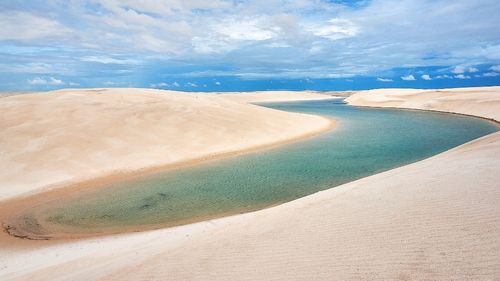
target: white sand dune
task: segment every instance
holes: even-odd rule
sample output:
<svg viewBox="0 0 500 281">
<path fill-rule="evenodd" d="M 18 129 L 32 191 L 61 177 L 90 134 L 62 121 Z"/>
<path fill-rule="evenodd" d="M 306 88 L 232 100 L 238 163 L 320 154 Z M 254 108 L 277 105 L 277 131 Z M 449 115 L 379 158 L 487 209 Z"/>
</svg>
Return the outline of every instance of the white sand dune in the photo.
<svg viewBox="0 0 500 281">
<path fill-rule="evenodd" d="M 319 100 L 322 100 L 326 98 L 334 98 L 331 96 L 329 96 L 315 92 L 309 91 L 258 91 L 256 92 L 242 92 L 224 93 L 218 94 L 218 96 L 235 101 L 247 103 L 267 102 L 290 101 Z"/>
<path fill-rule="evenodd" d="M 66 184 L 119 172 L 125 172 L 183 162 L 287 141 L 325 130 L 331 125 L 331 121 L 321 117 L 280 111 L 232 101 L 215 95 L 141 89 L 99 89 L 81 90 L 72 89 L 44 93 L 16 95 L 0 99 L 0 167 L 9 167 L 0 171 L 0 199 L 9 198 L 32 191 L 41 191 L 43 187 Z M 328 98 L 328 96 L 309 93 L 308 98 Z"/>
<path fill-rule="evenodd" d="M 500 171 L 500 133 L 495 133 L 420 162 L 372 176 L 265 210 L 173 228 L 54 244 L 46 241 L 24 241 L 4 235 L 0 241 L 0 279 L 5 280 L 268 280 L 411 279 L 430 279 L 491 280 L 500 278 Z M 381 106 L 410 106 L 414 108 L 430 109 L 428 104 L 441 104 L 433 109 L 472 114 L 498 120 L 498 89 L 485 89 L 459 90 L 473 106 L 458 102 L 455 93 L 429 95 L 423 91 L 401 93 L 397 90 L 362 92 L 351 97 L 349 101 L 358 105 Z M 467 91 L 481 91 L 476 95 L 469 95 Z"/>
<path fill-rule="evenodd" d="M 364 106 L 391 107 L 415 109 L 432 110 L 450 112 L 472 115 L 495 120 L 500 120 L 500 87 L 475 87 L 473 88 L 462 88 L 431 90 L 405 89 L 381 89 L 358 92 L 345 100 L 350 104 Z"/>
</svg>

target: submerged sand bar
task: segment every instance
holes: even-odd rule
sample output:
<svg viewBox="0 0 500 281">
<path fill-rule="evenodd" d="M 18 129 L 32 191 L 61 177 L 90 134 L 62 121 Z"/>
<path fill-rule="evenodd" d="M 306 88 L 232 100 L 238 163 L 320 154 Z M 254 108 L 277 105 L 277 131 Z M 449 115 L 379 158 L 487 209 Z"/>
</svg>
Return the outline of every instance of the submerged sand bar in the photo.
<svg viewBox="0 0 500 281">
<path fill-rule="evenodd" d="M 423 161 L 359 180 L 266 210 L 174 228 L 63 243 L 55 245 L 42 241 L 20 241 L 4 234 L 0 242 L 0 280 L 79 280 L 100 279 L 104 280 L 171 279 L 205 280 L 210 279 L 241 280 L 356 279 L 497 279 L 500 275 L 500 187 L 500 133 L 495 133 Z M 414 91 L 418 101 L 412 101 L 411 108 L 432 109 L 476 115 L 498 120 L 500 87 L 454 90 L 450 93 Z M 414 99 L 396 90 L 388 90 L 383 94 L 375 92 L 368 103 L 359 98 L 355 105 L 409 107 L 405 102 Z M 467 102 L 455 102 L 461 94 L 467 95 Z M 438 109 L 427 105 L 442 103 Z M 13 197 L 23 192 L 8 192 Z M 473 104 L 474 111 L 469 111 L 468 103 Z"/>
</svg>

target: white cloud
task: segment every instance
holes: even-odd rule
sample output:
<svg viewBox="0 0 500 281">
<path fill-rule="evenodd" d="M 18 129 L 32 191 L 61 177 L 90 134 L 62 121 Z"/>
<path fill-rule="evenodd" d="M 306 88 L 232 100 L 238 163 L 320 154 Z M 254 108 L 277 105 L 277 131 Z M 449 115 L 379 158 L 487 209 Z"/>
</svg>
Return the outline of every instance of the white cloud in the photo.
<svg viewBox="0 0 500 281">
<path fill-rule="evenodd" d="M 161 83 L 156 83 L 150 84 L 150 87 L 153 88 L 164 88 L 169 86 L 170 85 L 164 82 L 159 82 Z"/>
<path fill-rule="evenodd" d="M 292 46 L 288 44 L 283 42 L 271 42 L 271 43 L 266 45 L 267 47 L 272 48 L 288 48 Z"/>
<path fill-rule="evenodd" d="M 191 40 L 193 48 L 196 53 L 204 54 L 219 53 L 228 52 L 237 48 L 236 46 L 222 39 L 215 37 L 195 37 Z"/>
<path fill-rule="evenodd" d="M 461 74 L 465 72 L 465 67 L 461 66 L 456 66 L 452 71 L 452 73 L 459 74 Z"/>
<path fill-rule="evenodd" d="M 138 64 L 139 62 L 140 61 L 129 59 L 118 59 L 110 57 L 104 56 L 85 56 L 80 59 L 81 61 L 90 62 L 95 62 L 105 64 Z"/>
<path fill-rule="evenodd" d="M 467 75 L 461 74 L 457 74 L 459 75 L 455 75 L 454 78 L 461 79 L 470 79 L 471 77 Z"/>
<path fill-rule="evenodd" d="M 271 30 L 271 28 L 265 26 L 265 23 L 263 23 L 263 19 L 255 18 L 249 19 L 241 19 L 243 20 L 231 19 L 227 20 L 215 26 L 215 30 L 218 34 L 233 40 L 240 41 L 260 41 L 269 39 L 275 36 L 275 32 Z"/>
<path fill-rule="evenodd" d="M 70 30 L 56 21 L 49 19 L 33 15 L 26 12 L 20 12 L 4 11 L 0 13 L 0 40 L 18 40 L 22 41 L 33 40 L 48 37 L 56 37 L 68 34 Z"/>
<path fill-rule="evenodd" d="M 205 54 L 210 53 L 215 53 L 228 52 L 244 45 L 248 42 L 255 42 L 268 40 L 276 36 L 276 32 L 280 30 L 278 27 L 269 24 L 268 20 L 263 17 L 259 17 L 255 18 L 229 18 L 217 21 L 217 23 L 212 25 L 209 32 L 203 36 L 196 36 L 191 41 L 193 47 L 196 52 Z"/>
<path fill-rule="evenodd" d="M 110 11 L 118 11 L 122 9 L 129 11 L 137 11 L 142 13 L 146 13 L 167 16 L 174 16 L 178 14 L 185 14 L 190 13 L 194 10 L 230 8 L 231 4 L 228 1 L 214 0 L 209 1 L 197 0 L 186 1 L 182 0 L 166 0 L 162 1 L 154 0 L 143 0 L 139 1 L 135 0 L 100 0 L 99 3 Z"/>
<path fill-rule="evenodd" d="M 180 17 L 176 17 L 169 15 L 168 9 L 176 7 L 175 2 L 179 1 L 156 1 L 157 3 L 151 0 L 137 1 L 127 0 L 123 1 L 113 0 L 100 0 L 101 7 L 96 13 L 84 14 L 83 19 L 88 27 L 87 32 L 81 35 L 83 41 L 95 49 L 103 49 L 105 50 L 111 47 L 116 50 L 116 46 L 126 51 L 147 51 L 157 53 L 179 54 L 185 50 L 191 39 L 193 32 L 191 25 Z M 99 37 L 99 44 L 95 44 L 95 37 Z M 153 11 L 154 6 L 157 10 Z"/>
<path fill-rule="evenodd" d="M 483 76 L 486 77 L 495 77 L 499 75 L 500 75 L 500 73 L 498 72 L 486 72 L 488 73 L 484 73 Z"/>
<path fill-rule="evenodd" d="M 362 5 L 341 4 L 349 1 L 299 0 L 250 0 L 240 1 L 218 0 L 163 0 L 92 0 L 87 1 L 53 1 L 40 1 L 50 13 L 30 13 L 37 5 L 17 5 L 16 9 L 5 8 L 0 13 L 0 36 L 2 52 L 7 57 L 18 57 L 7 63 L 12 66 L 26 64 L 26 57 L 34 58 L 33 63 L 48 64 L 59 71 L 55 72 L 40 65 L 35 72 L 20 70 L 15 73 L 24 73 L 30 78 L 37 75 L 69 77 L 60 67 L 72 62 L 71 69 L 99 84 L 102 78 L 97 76 L 121 65 L 135 64 L 132 58 L 154 65 L 174 60 L 179 66 L 194 65 L 214 71 L 231 64 L 225 71 L 230 75 L 250 74 L 254 77 L 325 77 L 329 78 L 376 74 L 395 68 L 431 66 L 446 67 L 449 75 L 469 75 L 483 73 L 473 66 L 500 64 L 500 33 L 499 0 L 474 1 L 418 0 L 384 0 L 362 1 Z M 14 42 L 20 49 L 30 44 L 39 49 L 38 53 L 17 54 L 4 45 L 23 39 L 23 43 Z M 83 61 L 101 63 L 91 70 L 77 59 L 83 57 Z M 432 79 L 452 79 L 435 74 Z M 54 46 L 43 52 L 41 46 Z M 138 72 L 153 69 L 133 68 Z M 413 78 L 423 79 L 420 73 Z"/>
<path fill-rule="evenodd" d="M 432 78 L 427 74 L 425 74 L 420 77 L 424 80 L 432 80 Z"/>
<path fill-rule="evenodd" d="M 469 73 L 475 73 L 479 71 L 477 68 L 473 67 L 469 67 L 468 70 Z"/>
<path fill-rule="evenodd" d="M 405 81 L 414 81 L 416 80 L 414 76 L 410 74 L 410 75 L 401 76 L 401 79 Z"/>
<path fill-rule="evenodd" d="M 473 73 L 480 71 L 477 68 L 473 67 L 460 66 L 456 66 L 453 70 L 452 68 L 452 73 L 456 74 Z"/>
<path fill-rule="evenodd" d="M 351 20 L 335 18 L 328 21 L 328 24 L 318 27 L 313 27 L 312 30 L 315 36 L 323 37 L 332 40 L 336 40 L 355 36 L 359 31 L 359 29 Z"/>
<path fill-rule="evenodd" d="M 444 75 L 440 75 L 436 76 L 436 79 L 453 79 L 453 77 L 449 75 L 445 74 Z"/>
<path fill-rule="evenodd" d="M 490 69 L 491 70 L 495 72 L 500 72 L 500 65 L 493 65 L 495 66 L 491 66 Z"/>
<path fill-rule="evenodd" d="M 40 63 L 32 62 L 24 64 L 9 64 L 4 62 L 0 62 L 0 72 L 15 73 L 20 73 L 43 74 L 49 74 L 69 72 L 69 69 L 64 69 L 59 64 L 57 66 L 45 63 Z"/>
<path fill-rule="evenodd" d="M 381 77 L 377 78 L 377 81 L 384 82 L 393 82 L 393 79 L 385 78 L 379 78 Z"/>
<path fill-rule="evenodd" d="M 63 85 L 66 83 L 61 80 L 53 77 L 44 78 L 40 77 L 36 77 L 32 79 L 28 79 L 28 84 L 35 85 Z"/>
</svg>

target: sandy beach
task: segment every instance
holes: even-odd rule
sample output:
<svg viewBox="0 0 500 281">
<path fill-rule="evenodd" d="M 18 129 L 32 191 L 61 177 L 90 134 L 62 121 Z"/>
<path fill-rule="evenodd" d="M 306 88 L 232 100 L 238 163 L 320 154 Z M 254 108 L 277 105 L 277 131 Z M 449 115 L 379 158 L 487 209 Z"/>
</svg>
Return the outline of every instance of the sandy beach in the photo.
<svg viewBox="0 0 500 281">
<path fill-rule="evenodd" d="M 425 160 L 310 195 L 294 201 L 264 210 L 172 228 L 55 243 L 50 241 L 28 241 L 0 234 L 0 280 L 208 280 L 400 279 L 496 279 L 500 277 L 500 188 L 500 133 L 494 133 Z M 311 92 L 268 92 L 214 95 L 131 89 L 69 90 L 12 96 L 0 100 L 2 136 L 0 140 L 5 152 L 1 154 L 0 163 L 5 168 L 0 175 L 0 204 L 54 187 L 125 170 L 130 171 L 176 163 L 298 139 L 331 128 L 331 121 L 321 117 L 277 111 L 249 104 L 253 102 L 331 98 Z M 500 87 L 439 90 L 411 90 L 387 89 L 357 92 L 347 99 L 350 104 L 358 106 L 394 107 L 455 112 L 500 121 Z"/>
</svg>

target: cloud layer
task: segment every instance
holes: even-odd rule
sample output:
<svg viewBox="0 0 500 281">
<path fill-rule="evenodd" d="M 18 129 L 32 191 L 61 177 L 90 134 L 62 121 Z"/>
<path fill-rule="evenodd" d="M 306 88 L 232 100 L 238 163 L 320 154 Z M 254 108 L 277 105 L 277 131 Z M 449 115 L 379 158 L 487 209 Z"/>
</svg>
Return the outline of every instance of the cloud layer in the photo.
<svg viewBox="0 0 500 281">
<path fill-rule="evenodd" d="M 230 76 L 246 79 L 350 79 L 354 77 L 372 77 L 375 82 L 460 80 L 498 77 L 500 61 L 500 2 L 495 0 L 474 1 L 416 0 L 328 1 L 324 0 L 259 0 L 239 1 L 221 0 L 207 1 L 197 0 L 135 1 L 131 0 L 17 1 L 8 0 L 0 2 L 0 74 L 24 81 L 26 85 L 58 85 L 53 83 L 27 83 L 42 76 L 68 81 L 80 80 L 82 85 L 99 85 L 112 81 L 133 86 L 163 85 L 173 87 L 174 78 L 185 77 L 197 78 Z M 203 85 L 191 80 L 187 87 Z"/>
</svg>

